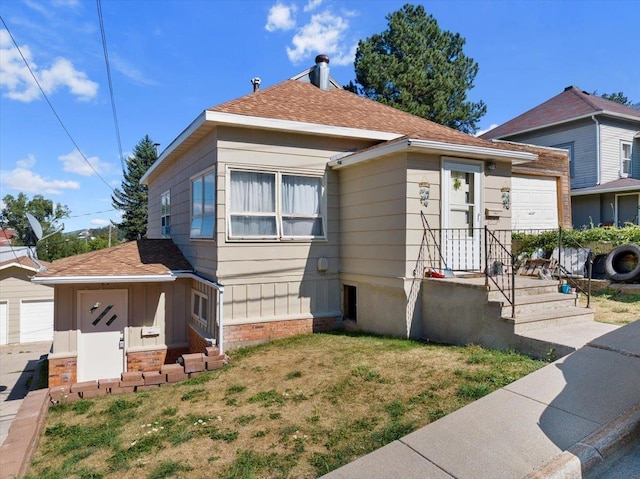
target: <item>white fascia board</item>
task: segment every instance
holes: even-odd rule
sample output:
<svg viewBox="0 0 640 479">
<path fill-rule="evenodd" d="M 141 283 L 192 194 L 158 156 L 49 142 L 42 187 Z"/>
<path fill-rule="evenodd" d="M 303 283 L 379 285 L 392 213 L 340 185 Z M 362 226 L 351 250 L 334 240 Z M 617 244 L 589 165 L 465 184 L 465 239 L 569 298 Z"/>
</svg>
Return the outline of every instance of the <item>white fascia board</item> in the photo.
<svg viewBox="0 0 640 479">
<path fill-rule="evenodd" d="M 206 111 L 203 111 L 189 126 L 174 139 L 168 147 L 163 150 L 161 154 L 150 168 L 145 173 L 140 179 L 140 183 L 147 185 L 147 181 L 152 172 L 181 144 L 199 128 L 206 122 Z"/>
<path fill-rule="evenodd" d="M 584 119 L 589 119 L 595 116 L 602 115 L 625 119 L 637 122 L 640 122 L 640 118 L 630 115 L 622 114 L 605 110 L 599 111 L 578 116 L 559 121 L 541 125 L 534 127 L 507 134 L 495 139 L 502 139 L 506 137 L 510 137 L 537 131 L 539 130 L 556 126 Z"/>
<path fill-rule="evenodd" d="M 608 193 L 612 193 L 631 192 L 638 191 L 640 194 L 640 186 L 636 185 L 629 185 L 631 186 L 617 187 L 598 189 L 586 188 L 569 192 L 571 197 L 578 196 L 590 195 Z"/>
<path fill-rule="evenodd" d="M 440 154 L 455 155 L 460 155 L 468 158 L 489 159 L 501 161 L 509 161 L 514 164 L 537 160 L 538 156 L 532 153 L 519 151 L 505 150 L 467 145 L 446 143 L 427 140 L 418 140 L 406 139 L 400 141 L 378 147 L 371 148 L 360 153 L 356 153 L 347 157 L 332 160 L 327 164 L 333 169 L 339 169 L 366 161 L 402 151 L 409 150 L 428 152 Z"/>
<path fill-rule="evenodd" d="M 141 283 L 150 282 L 154 283 L 161 282 L 171 282 L 177 279 L 176 275 L 170 274 L 164 275 L 147 275 L 125 276 L 68 276 L 32 277 L 31 282 L 38 284 L 88 284 L 105 283 Z"/>
<path fill-rule="evenodd" d="M 4 269 L 12 267 L 16 267 L 27 270 L 35 272 L 40 271 L 36 268 L 24 265 L 18 262 L 14 262 L 12 263 L 6 264 L 2 266 L 0 266 L 0 270 L 4 270 Z"/>
</svg>

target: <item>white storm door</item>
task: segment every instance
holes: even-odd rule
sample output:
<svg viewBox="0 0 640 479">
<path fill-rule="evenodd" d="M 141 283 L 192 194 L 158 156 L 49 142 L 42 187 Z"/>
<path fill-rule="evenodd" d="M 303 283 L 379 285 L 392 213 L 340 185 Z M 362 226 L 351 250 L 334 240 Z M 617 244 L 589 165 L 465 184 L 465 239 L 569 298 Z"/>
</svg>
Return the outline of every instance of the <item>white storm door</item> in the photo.
<svg viewBox="0 0 640 479">
<path fill-rule="evenodd" d="M 441 242 L 442 254 L 447 267 L 452 270 L 477 271 L 481 269 L 481 233 L 481 181 L 482 165 L 444 161 L 442 175 L 442 225 L 443 229 Z"/>
<path fill-rule="evenodd" d="M 127 313 L 128 309 L 127 290 L 93 290 L 78 292 L 78 318 L 80 327 L 78 341 L 77 375 L 79 381 L 114 378 L 119 378 L 124 369 L 124 335 L 128 322 Z"/>
<path fill-rule="evenodd" d="M 7 302 L 0 302 L 0 345 L 6 345 L 8 342 L 8 331 Z"/>
</svg>

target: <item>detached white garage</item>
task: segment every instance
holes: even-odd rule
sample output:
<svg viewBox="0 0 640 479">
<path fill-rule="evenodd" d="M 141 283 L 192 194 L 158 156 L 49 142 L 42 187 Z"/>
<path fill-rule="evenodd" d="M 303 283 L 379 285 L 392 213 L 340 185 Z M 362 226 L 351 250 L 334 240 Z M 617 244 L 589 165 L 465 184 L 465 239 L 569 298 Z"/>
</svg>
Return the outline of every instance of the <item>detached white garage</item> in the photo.
<svg viewBox="0 0 640 479">
<path fill-rule="evenodd" d="M 0 345 L 4 345 L 8 344 L 8 327 L 7 306 L 7 302 L 0 302 Z"/>
<path fill-rule="evenodd" d="M 558 204 L 557 179 L 553 177 L 531 176 L 514 176 L 512 177 L 511 192 L 511 202 L 512 228 L 516 230 L 531 229 L 555 229 L 559 227 L 558 214 Z"/>
</svg>

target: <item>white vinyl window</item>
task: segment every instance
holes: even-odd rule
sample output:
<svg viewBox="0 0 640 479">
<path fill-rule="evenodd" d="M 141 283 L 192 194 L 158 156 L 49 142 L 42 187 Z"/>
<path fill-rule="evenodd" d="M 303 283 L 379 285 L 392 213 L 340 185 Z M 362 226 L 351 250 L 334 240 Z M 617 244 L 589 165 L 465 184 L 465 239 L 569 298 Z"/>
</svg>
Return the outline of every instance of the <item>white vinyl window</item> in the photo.
<svg viewBox="0 0 640 479">
<path fill-rule="evenodd" d="M 161 198 L 161 236 L 165 238 L 170 237 L 170 222 L 171 224 L 170 215 L 170 192 L 168 191 L 163 194 Z"/>
<path fill-rule="evenodd" d="M 323 177 L 299 175 L 277 172 L 231 171 L 230 176 L 230 238 L 295 239 L 309 239 L 324 238 L 323 197 Z"/>
<path fill-rule="evenodd" d="M 191 316 L 193 320 L 197 322 L 201 325 L 205 327 L 208 325 L 208 297 L 204 294 L 200 292 L 193 290 L 192 293 L 192 305 Z"/>
<path fill-rule="evenodd" d="M 632 144 L 628 142 L 621 142 L 621 157 L 620 176 L 625 178 L 631 176 L 632 154 Z"/>
<path fill-rule="evenodd" d="M 211 171 L 198 177 L 192 178 L 192 202 L 191 221 L 190 238 L 214 239 L 216 206 L 215 193 L 216 189 L 215 178 L 215 171 Z"/>
</svg>

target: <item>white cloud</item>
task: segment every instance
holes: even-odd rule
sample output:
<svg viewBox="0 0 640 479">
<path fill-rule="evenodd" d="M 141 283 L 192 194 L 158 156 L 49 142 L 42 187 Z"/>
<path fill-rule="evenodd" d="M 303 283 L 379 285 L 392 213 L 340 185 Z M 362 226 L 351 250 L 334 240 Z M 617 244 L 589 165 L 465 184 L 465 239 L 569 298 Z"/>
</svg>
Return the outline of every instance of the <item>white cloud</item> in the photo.
<svg viewBox="0 0 640 479">
<path fill-rule="evenodd" d="M 104 226 L 108 226 L 110 223 L 110 221 L 109 220 L 96 218 L 97 219 L 93 219 L 89 222 L 93 225 L 100 226 L 100 227 Z"/>
<path fill-rule="evenodd" d="M 146 77 L 141 71 L 129 62 L 117 55 L 110 55 L 111 64 L 115 70 L 122 74 L 136 84 L 141 85 L 159 85 L 156 81 Z"/>
<path fill-rule="evenodd" d="M 111 165 L 102 161 L 97 157 L 89 157 L 86 162 L 80 152 L 76 149 L 69 153 L 58 157 L 58 160 L 62 162 L 64 171 L 78 174 L 84 176 L 91 176 L 96 172 L 100 174 L 111 172 Z"/>
<path fill-rule="evenodd" d="M 31 51 L 27 45 L 22 45 L 20 49 L 24 57 L 44 91 L 48 95 L 63 87 L 69 88 L 70 92 L 81 100 L 89 100 L 97 95 L 98 83 L 91 81 L 85 73 L 77 70 L 68 59 L 60 57 L 55 59 L 50 69 L 41 68 L 33 61 Z M 39 99 L 40 91 L 29 70 L 22 58 L 18 49 L 14 46 L 9 33 L 5 30 L 0 30 L 0 88 L 6 91 L 5 96 L 11 99 L 27 103 Z"/>
<path fill-rule="evenodd" d="M 296 13 L 297 7 L 294 5 L 288 6 L 281 3 L 277 3 L 270 8 L 265 29 L 270 32 L 278 30 L 282 30 L 286 31 L 295 28 L 295 19 L 292 18 L 292 14 Z"/>
<path fill-rule="evenodd" d="M 478 137 L 489 131 L 494 129 L 500 125 L 496 124 L 492 124 L 486 129 L 480 130 L 475 133 L 475 136 Z"/>
<path fill-rule="evenodd" d="M 28 154 L 27 158 L 19 160 L 16 162 L 18 166 L 24 168 L 28 169 L 33 167 L 35 165 L 36 161 L 35 156 L 32 154 Z"/>
<path fill-rule="evenodd" d="M 357 45 L 345 46 L 345 37 L 349 27 L 349 22 L 342 17 L 335 15 L 328 11 L 320 13 L 313 15 L 308 23 L 300 28 L 292 40 L 293 48 L 286 47 L 289 60 L 293 63 L 297 63 L 310 57 L 315 54 L 327 54 L 334 65 L 345 65 L 353 61 Z"/>
<path fill-rule="evenodd" d="M 309 0 L 308 2 L 303 9 L 305 13 L 306 12 L 312 11 L 319 7 L 322 3 L 323 0 Z"/>
<path fill-rule="evenodd" d="M 26 168 L 18 167 L 11 171 L 4 171 L 0 174 L 1 182 L 8 188 L 23 192 L 31 193 L 62 194 L 64 190 L 78 190 L 80 186 L 79 182 L 72 181 L 52 180 L 46 179 Z"/>
</svg>

